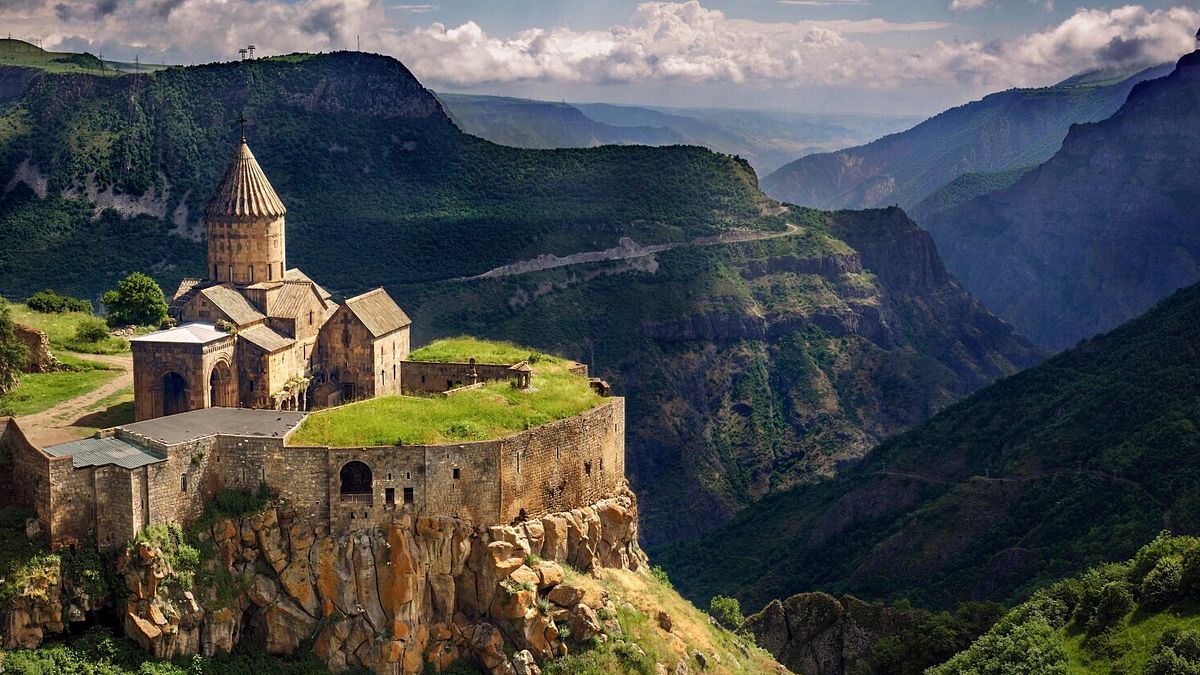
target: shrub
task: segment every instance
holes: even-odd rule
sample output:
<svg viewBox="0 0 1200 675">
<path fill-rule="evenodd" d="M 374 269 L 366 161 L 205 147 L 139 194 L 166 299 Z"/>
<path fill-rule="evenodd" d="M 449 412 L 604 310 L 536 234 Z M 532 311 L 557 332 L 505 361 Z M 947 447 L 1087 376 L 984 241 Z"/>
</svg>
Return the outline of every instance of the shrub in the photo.
<svg viewBox="0 0 1200 675">
<path fill-rule="evenodd" d="M 1113 627 L 1129 612 L 1135 607 L 1135 601 L 1127 583 L 1119 581 L 1107 583 L 1102 589 L 1094 612 L 1087 623 L 1087 632 L 1093 635 L 1107 631 Z"/>
<path fill-rule="evenodd" d="M 19 374 L 26 364 L 28 359 L 28 349 L 16 339 L 14 322 L 12 321 L 8 304 L 4 299 L 0 297 L 0 395 L 16 386 L 19 380 Z"/>
<path fill-rule="evenodd" d="M 110 336 L 109 329 L 104 321 L 95 317 L 89 317 L 84 319 L 77 325 L 75 333 L 75 339 L 82 342 L 92 344 L 98 343 L 106 339 Z"/>
<path fill-rule="evenodd" d="M 1145 577 L 1142 582 L 1140 590 L 1141 602 L 1149 608 L 1161 607 L 1174 601 L 1179 595 L 1183 574 L 1183 563 L 1178 557 L 1165 557 L 1160 559 Z"/>
<path fill-rule="evenodd" d="M 1164 632 L 1155 650 L 1147 661 L 1144 671 L 1145 675 L 1200 675 L 1200 632 L 1192 630 L 1181 631 L 1171 628 Z"/>
<path fill-rule="evenodd" d="M 745 619 L 740 607 L 740 603 L 736 598 L 720 595 L 711 598 L 709 613 L 723 625 L 732 630 L 736 630 L 744 623 Z"/>
<path fill-rule="evenodd" d="M 92 303 L 88 300 L 59 294 L 51 289 L 45 289 L 34 294 L 27 299 L 26 304 L 32 310 L 45 313 L 83 312 L 89 314 L 93 312 Z"/>
<path fill-rule="evenodd" d="M 970 648 L 962 652 L 946 663 L 927 672 L 931 675 L 952 675 L 969 672 L 978 675 L 1066 675 L 1068 658 L 1061 639 L 1043 618 L 1034 617 L 1027 621 L 1016 624 L 1007 618 L 973 644 Z"/>
<path fill-rule="evenodd" d="M 138 325 L 155 326 L 160 325 L 167 315 L 168 306 L 162 289 L 153 279 L 144 274 L 135 272 L 119 282 L 115 288 L 104 293 L 101 299 L 108 315 L 108 323 L 113 326 L 128 325 Z"/>
<path fill-rule="evenodd" d="M 660 566 L 653 566 L 650 570 L 651 577 L 660 584 L 669 589 L 673 589 L 674 588 L 665 569 Z"/>
</svg>

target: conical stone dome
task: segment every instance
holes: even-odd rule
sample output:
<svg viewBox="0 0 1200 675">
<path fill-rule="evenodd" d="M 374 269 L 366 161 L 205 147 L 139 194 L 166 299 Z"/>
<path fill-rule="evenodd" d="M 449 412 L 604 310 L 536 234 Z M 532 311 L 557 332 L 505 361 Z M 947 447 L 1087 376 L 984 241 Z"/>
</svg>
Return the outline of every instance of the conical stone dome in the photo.
<svg viewBox="0 0 1200 675">
<path fill-rule="evenodd" d="M 286 213 L 286 209 L 269 182 L 243 137 L 233 162 L 227 170 L 213 197 L 205 209 L 205 218 L 280 218 Z"/>
</svg>

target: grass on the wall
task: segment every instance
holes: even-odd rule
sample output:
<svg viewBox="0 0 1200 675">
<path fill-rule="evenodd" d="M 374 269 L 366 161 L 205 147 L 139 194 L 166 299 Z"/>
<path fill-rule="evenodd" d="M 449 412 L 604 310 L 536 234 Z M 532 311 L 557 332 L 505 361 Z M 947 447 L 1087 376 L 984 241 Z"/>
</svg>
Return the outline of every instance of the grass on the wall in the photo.
<svg viewBox="0 0 1200 675">
<path fill-rule="evenodd" d="M 84 394 L 119 376 L 121 371 L 103 364 L 59 354 L 60 359 L 73 370 L 46 373 L 22 374 L 18 386 L 0 397 L 0 414 L 19 416 L 30 415 L 50 408 L 62 402 Z"/>
<path fill-rule="evenodd" d="M 346 405 L 311 414 L 289 440 L 291 444 L 341 447 L 433 444 L 492 439 L 579 414 L 598 405 L 603 399 L 591 389 L 586 378 L 569 373 L 569 362 L 556 357 L 540 356 L 532 362 L 532 391 L 517 390 L 508 380 L 487 383 L 481 387 L 442 397 L 389 396 Z M 477 361 L 511 363 L 529 358 L 535 351 L 506 343 L 494 343 L 470 339 L 453 339 L 435 343 L 415 354 L 428 361 L 465 361 L 464 354 L 476 355 Z"/>
</svg>

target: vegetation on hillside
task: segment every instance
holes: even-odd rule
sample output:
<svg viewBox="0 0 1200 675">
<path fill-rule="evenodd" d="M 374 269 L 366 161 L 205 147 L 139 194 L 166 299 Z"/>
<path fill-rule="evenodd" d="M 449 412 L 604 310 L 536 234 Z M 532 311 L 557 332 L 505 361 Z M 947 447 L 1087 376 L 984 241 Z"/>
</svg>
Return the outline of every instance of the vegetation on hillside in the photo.
<svg viewBox="0 0 1200 675">
<path fill-rule="evenodd" d="M 271 59 L 162 70 L 149 76 L 112 78 L 48 75 L 35 79 L 22 94 L 0 108 L 0 168 L 13 175 L 22 163 L 46 179 L 48 192 L 44 198 L 24 183 L 0 199 L 0 292 L 25 295 L 52 283 L 61 290 L 91 298 L 135 269 L 151 270 L 161 284 L 171 288 L 182 276 L 203 274 L 203 247 L 196 241 L 202 209 L 229 161 L 236 138 L 236 120 L 243 111 L 252 120 L 247 132 L 258 160 L 288 208 L 289 262 L 298 264 L 332 291 L 348 294 L 371 287 L 471 275 L 524 257 L 612 247 L 623 234 L 645 243 L 686 239 L 735 227 L 783 229 L 781 218 L 762 215 L 767 204 L 745 162 L 695 147 L 606 147 L 587 150 L 532 151 L 498 146 L 459 132 L 404 66 L 387 57 L 340 52 L 297 60 Z M 128 197 L 93 205 L 73 195 L 90 183 Z"/>
<path fill-rule="evenodd" d="M 27 347 L 16 338 L 14 323 L 9 305 L 4 299 L 0 297 L 0 397 L 13 388 L 20 382 L 21 371 L 27 364 L 29 355 Z"/>
<path fill-rule="evenodd" d="M 975 674 L 979 675 L 1105 673 L 1133 675 L 1184 675 L 1200 672 L 1200 539 L 1163 533 L 1138 551 L 1129 561 L 1095 566 L 1083 574 L 1038 590 L 1029 600 L 1015 608 L 984 636 L 941 666 L 930 670 L 930 675 Z"/>
<path fill-rule="evenodd" d="M 437 361 L 444 360 L 465 362 L 470 356 L 478 354 L 478 361 L 511 363 L 527 358 L 533 370 L 530 390 L 517 389 L 511 380 L 487 382 L 477 388 L 465 389 L 451 395 L 430 397 L 392 396 L 371 399 L 316 412 L 308 416 L 288 440 L 290 444 L 342 447 L 433 444 L 492 439 L 579 414 L 604 402 L 584 377 L 572 374 L 566 361 L 507 343 L 494 343 L 462 338 L 438 341 L 414 354 L 418 360 Z"/>
<path fill-rule="evenodd" d="M 162 289 L 151 277 L 136 271 L 118 282 L 115 288 L 105 292 L 100 299 L 106 310 L 107 321 L 110 326 L 126 326 L 130 325 L 157 326 L 167 317 L 168 306 Z"/>
<path fill-rule="evenodd" d="M 767 497 L 712 534 L 698 541 L 651 553 L 668 568 L 686 596 L 703 598 L 718 593 L 735 594 L 751 607 L 803 590 L 847 591 L 866 598 L 908 598 L 919 606 L 947 606 L 967 597 L 1019 601 L 1040 586 L 1105 560 L 1127 556 L 1165 525 L 1180 533 L 1200 532 L 1200 326 L 1200 285 L 1184 289 L 1141 317 L 972 396 L 880 446 L 845 479 Z"/>
<path fill-rule="evenodd" d="M 53 352 L 59 356 L 63 351 L 94 354 L 115 354 L 128 352 L 130 348 L 127 340 L 107 335 L 107 327 L 101 319 L 100 324 L 105 326 L 106 337 L 102 339 L 94 339 L 99 335 L 91 334 L 87 326 L 94 325 L 98 319 L 89 312 L 74 311 L 54 312 L 36 311 L 24 304 L 9 305 L 15 322 L 43 330 L 47 335 Z M 86 334 L 81 340 L 81 331 Z"/>
</svg>

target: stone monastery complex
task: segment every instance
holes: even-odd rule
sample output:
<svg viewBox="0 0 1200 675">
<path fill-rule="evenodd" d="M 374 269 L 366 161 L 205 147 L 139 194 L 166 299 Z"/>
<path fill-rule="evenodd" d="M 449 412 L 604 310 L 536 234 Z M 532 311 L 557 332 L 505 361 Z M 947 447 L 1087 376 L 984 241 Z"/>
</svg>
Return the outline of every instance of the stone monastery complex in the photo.
<svg viewBox="0 0 1200 675">
<path fill-rule="evenodd" d="M 382 288 L 338 302 L 316 282 L 286 263 L 285 209 L 243 138 L 205 213 L 208 249 L 207 279 L 185 279 L 170 301 L 170 314 L 177 326 L 132 339 L 136 422 L 77 441 L 40 449 L 28 441 L 15 419 L 0 418 L 0 452 L 10 460 L 0 484 L 33 510 L 52 547 L 94 543 L 105 549 L 124 545 L 150 524 L 196 522 L 217 493 L 226 489 L 255 490 L 262 484 L 299 516 L 332 533 L 379 527 L 400 516 L 449 516 L 477 526 L 508 525 L 590 505 L 624 491 L 624 400 L 613 396 L 577 415 L 494 439 L 450 444 L 342 448 L 299 446 L 288 441 L 312 410 L 387 395 L 441 396 L 501 379 L 533 393 L 538 368 L 524 364 L 410 362 L 410 319 Z M 586 379 L 586 365 L 574 364 L 571 373 Z M 607 386 L 593 380 L 594 388 L 606 394 Z"/>
</svg>

